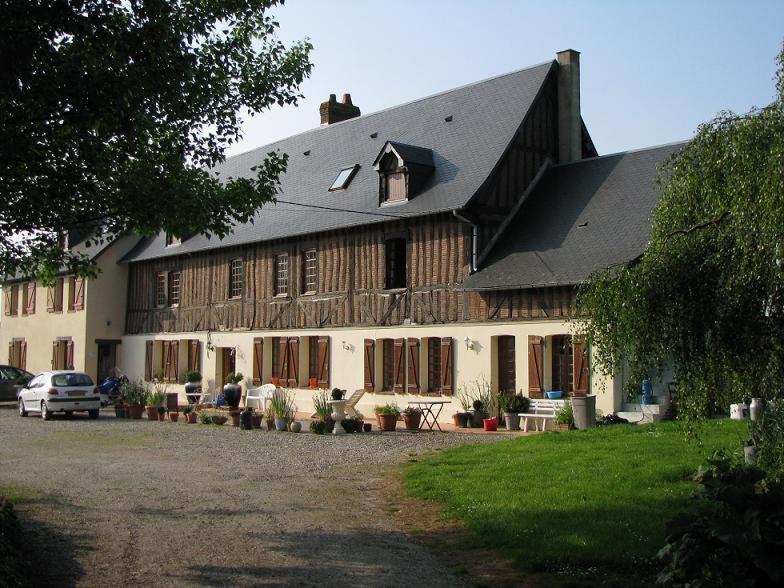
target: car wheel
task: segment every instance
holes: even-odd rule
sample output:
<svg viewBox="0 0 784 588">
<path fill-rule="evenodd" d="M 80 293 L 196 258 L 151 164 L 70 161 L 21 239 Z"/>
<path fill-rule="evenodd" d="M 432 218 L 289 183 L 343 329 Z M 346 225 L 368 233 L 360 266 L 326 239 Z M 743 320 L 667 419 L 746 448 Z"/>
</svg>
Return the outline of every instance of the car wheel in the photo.
<svg viewBox="0 0 784 588">
<path fill-rule="evenodd" d="M 99 410 L 97 409 L 93 409 L 95 410 L 89 410 L 88 413 L 90 419 L 98 419 L 99 415 Z"/>
<path fill-rule="evenodd" d="M 19 402 L 19 416 L 24 417 L 28 416 L 28 414 L 24 406 L 24 402 L 20 397 Z"/>
<path fill-rule="evenodd" d="M 48 407 L 45 401 L 42 401 L 41 406 L 41 415 L 42 419 L 46 421 L 50 420 L 52 415 L 48 408 Z"/>
</svg>

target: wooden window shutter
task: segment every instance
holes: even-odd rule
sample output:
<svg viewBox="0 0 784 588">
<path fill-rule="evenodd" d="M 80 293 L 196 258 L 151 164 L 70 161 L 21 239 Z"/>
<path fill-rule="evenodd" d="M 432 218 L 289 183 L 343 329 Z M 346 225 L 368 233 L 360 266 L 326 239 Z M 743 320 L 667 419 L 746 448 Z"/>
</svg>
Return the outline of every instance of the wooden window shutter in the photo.
<svg viewBox="0 0 784 588">
<path fill-rule="evenodd" d="M 288 341 L 288 366 L 287 379 L 289 387 L 297 387 L 299 384 L 299 337 L 291 337 Z"/>
<path fill-rule="evenodd" d="M 329 366 L 330 337 L 326 336 L 319 336 L 317 342 L 318 364 L 317 384 L 319 388 L 329 388 Z"/>
<path fill-rule="evenodd" d="M 201 371 L 200 345 L 199 340 L 193 339 L 188 341 L 188 371 Z"/>
<path fill-rule="evenodd" d="M 584 336 L 575 336 L 573 339 L 573 360 L 574 364 L 573 377 L 573 393 L 576 395 L 587 395 L 589 391 L 589 364 L 586 344 Z"/>
<path fill-rule="evenodd" d="M 19 368 L 26 370 L 27 343 L 24 340 L 20 342 L 20 357 Z"/>
<path fill-rule="evenodd" d="M 9 316 L 12 314 L 12 287 L 7 285 L 4 289 L 4 315 Z"/>
<path fill-rule="evenodd" d="M 263 375 L 263 338 L 253 338 L 253 374 L 252 378 L 253 384 L 257 386 L 261 384 Z"/>
<path fill-rule="evenodd" d="M 179 341 L 175 340 L 170 342 L 170 369 L 169 380 L 176 382 L 178 381 L 179 373 L 178 367 L 179 351 Z"/>
<path fill-rule="evenodd" d="M 74 366 L 74 343 L 71 339 L 66 342 L 66 362 L 65 369 L 71 370 L 75 369 Z"/>
<path fill-rule="evenodd" d="M 285 337 L 278 338 L 280 363 L 279 384 L 282 385 L 287 385 L 288 373 L 288 356 L 289 348 L 288 339 Z"/>
<path fill-rule="evenodd" d="M 146 341 L 145 354 L 145 380 L 150 381 L 153 379 L 153 368 L 154 346 L 154 342 L 151 340 Z"/>
<path fill-rule="evenodd" d="M 420 340 L 416 338 L 408 338 L 407 341 L 408 365 L 408 376 L 407 389 L 408 393 L 418 394 L 420 390 L 420 364 L 419 360 L 420 354 Z"/>
<path fill-rule="evenodd" d="M 404 393 L 405 375 L 404 367 L 405 359 L 404 349 L 405 339 L 401 338 L 394 341 L 394 387 L 393 389 L 395 393 Z"/>
<path fill-rule="evenodd" d="M 25 304 L 25 314 L 34 314 L 36 305 L 36 282 L 31 282 L 27 284 L 27 288 Z"/>
<path fill-rule="evenodd" d="M 13 342 L 9 342 L 8 345 L 8 364 L 12 366 L 14 365 L 14 346 Z"/>
<path fill-rule="evenodd" d="M 453 338 L 449 337 L 445 337 L 441 339 L 441 394 L 448 395 L 452 395 L 454 390 L 453 380 L 454 364 L 453 360 L 454 350 Z"/>
<path fill-rule="evenodd" d="M 529 361 L 528 376 L 528 394 L 529 398 L 543 398 L 543 355 L 544 338 L 540 336 L 528 336 L 528 357 Z"/>
<path fill-rule="evenodd" d="M 49 286 L 47 289 L 47 312 L 55 312 L 55 286 Z"/>
<path fill-rule="evenodd" d="M 76 277 L 74 281 L 75 292 L 74 295 L 73 306 L 74 310 L 82 310 L 84 307 L 84 288 L 85 282 L 83 277 Z"/>
<path fill-rule="evenodd" d="M 169 341 L 163 341 L 162 344 L 162 374 L 164 379 L 168 379 L 170 358 L 171 349 Z"/>
<path fill-rule="evenodd" d="M 366 392 L 373 392 L 375 388 L 374 370 L 375 366 L 375 341 L 371 339 L 364 339 L 364 387 Z"/>
<path fill-rule="evenodd" d="M 52 356 L 51 365 L 53 370 L 59 369 L 58 354 L 59 348 L 59 344 L 58 340 L 53 342 Z"/>
</svg>

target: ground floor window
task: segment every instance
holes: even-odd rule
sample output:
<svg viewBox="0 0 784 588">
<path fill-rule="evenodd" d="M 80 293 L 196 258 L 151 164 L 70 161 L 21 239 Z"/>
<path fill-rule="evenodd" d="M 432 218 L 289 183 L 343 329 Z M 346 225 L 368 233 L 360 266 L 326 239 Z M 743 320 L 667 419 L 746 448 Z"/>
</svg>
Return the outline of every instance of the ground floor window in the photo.
<svg viewBox="0 0 784 588">
<path fill-rule="evenodd" d="M 573 392 L 574 372 L 574 357 L 572 339 L 571 335 L 558 335 L 552 337 L 552 355 L 551 363 L 552 373 L 551 388 L 554 390 L 562 390 L 565 394 Z"/>
<path fill-rule="evenodd" d="M 52 370 L 70 370 L 74 369 L 74 344 L 72 340 L 68 339 L 58 339 L 53 342 L 52 361 Z"/>
<path fill-rule="evenodd" d="M 428 391 L 436 393 L 441 391 L 442 370 L 441 369 L 441 338 L 429 338 L 427 343 L 428 381 Z"/>
<path fill-rule="evenodd" d="M 516 375 L 515 352 L 515 336 L 498 336 L 498 388 L 500 393 L 509 394 L 514 394 L 516 391 Z"/>
<path fill-rule="evenodd" d="M 395 380 L 394 373 L 394 340 L 390 339 L 384 339 L 382 349 L 382 391 L 389 392 L 393 392 Z"/>
<path fill-rule="evenodd" d="M 15 339 L 9 343 L 8 364 L 13 367 L 21 369 L 26 369 L 26 341 L 23 339 Z"/>
</svg>

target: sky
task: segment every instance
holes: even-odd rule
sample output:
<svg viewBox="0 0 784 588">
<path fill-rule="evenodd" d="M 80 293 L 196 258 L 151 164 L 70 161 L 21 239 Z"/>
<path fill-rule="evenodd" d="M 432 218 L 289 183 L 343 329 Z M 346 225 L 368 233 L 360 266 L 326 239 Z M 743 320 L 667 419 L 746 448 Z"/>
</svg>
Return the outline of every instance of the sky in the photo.
<svg viewBox="0 0 784 588">
<path fill-rule="evenodd" d="M 558 50 L 570 48 L 581 52 L 581 97 L 583 117 L 600 155 L 689 139 L 699 123 L 712 119 L 721 110 L 741 112 L 770 103 L 774 95 L 775 58 L 784 39 L 784 1 L 628 1 L 559 2 L 494 0 L 396 0 L 392 2 L 349 0 L 290 0 L 272 11 L 281 25 L 279 36 L 286 43 L 307 37 L 314 43 L 312 76 L 300 87 L 305 97 L 297 107 L 275 108 L 245 119 L 243 138 L 227 154 L 237 154 L 320 125 L 318 106 L 332 94 L 350 93 L 363 115 L 456 87 L 554 59 Z"/>
</svg>

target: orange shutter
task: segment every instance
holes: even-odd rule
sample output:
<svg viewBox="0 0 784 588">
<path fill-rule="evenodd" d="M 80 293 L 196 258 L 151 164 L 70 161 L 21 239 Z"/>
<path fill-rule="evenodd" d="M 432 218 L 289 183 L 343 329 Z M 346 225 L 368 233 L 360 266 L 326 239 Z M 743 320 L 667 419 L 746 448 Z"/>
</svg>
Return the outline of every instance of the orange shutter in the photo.
<svg viewBox="0 0 784 588">
<path fill-rule="evenodd" d="M 145 380 L 150 381 L 153 379 L 153 368 L 154 346 L 154 342 L 151 340 L 146 341 L 145 354 Z"/>
<path fill-rule="evenodd" d="M 587 395 L 589 390 L 589 365 L 586 345 L 584 336 L 575 336 L 573 339 L 573 360 L 574 364 L 573 377 L 573 394 L 580 396 Z"/>
<path fill-rule="evenodd" d="M 71 370 L 75 369 L 74 366 L 74 343 L 71 339 L 66 342 L 66 359 L 65 363 L 66 363 L 65 369 Z"/>
<path fill-rule="evenodd" d="M 257 386 L 261 384 L 263 375 L 263 338 L 254 338 L 253 343 L 253 384 Z"/>
<path fill-rule="evenodd" d="M 405 339 L 395 339 L 394 344 L 394 387 L 393 389 L 395 393 L 404 393 L 404 382 L 405 378 L 404 365 L 405 358 L 404 349 Z"/>
<path fill-rule="evenodd" d="M 27 344 L 24 340 L 20 342 L 20 364 L 18 367 L 26 371 Z"/>
<path fill-rule="evenodd" d="M 528 357 L 529 361 L 528 378 L 528 394 L 529 398 L 543 398 L 543 347 L 544 341 L 543 337 L 537 336 L 528 336 Z"/>
<path fill-rule="evenodd" d="M 408 376 L 407 389 L 408 393 L 418 394 L 420 390 L 420 365 L 419 361 L 420 351 L 420 343 L 419 339 L 413 338 L 408 338 L 407 341 L 408 363 Z"/>
<path fill-rule="evenodd" d="M 450 337 L 445 337 L 441 339 L 441 394 L 446 395 L 453 395 L 453 377 L 454 365 L 453 358 L 454 352 L 453 339 Z"/>
<path fill-rule="evenodd" d="M 289 388 L 297 387 L 299 384 L 299 337 L 290 337 L 288 343 L 288 367 L 287 378 Z"/>
<path fill-rule="evenodd" d="M 371 339 L 364 339 L 364 387 L 366 392 L 373 392 L 375 385 L 374 375 L 375 361 L 375 341 Z"/>
<path fill-rule="evenodd" d="M 317 367 L 317 383 L 319 388 L 329 388 L 329 354 L 330 338 L 327 336 L 319 336 L 317 342 Z"/>
</svg>

